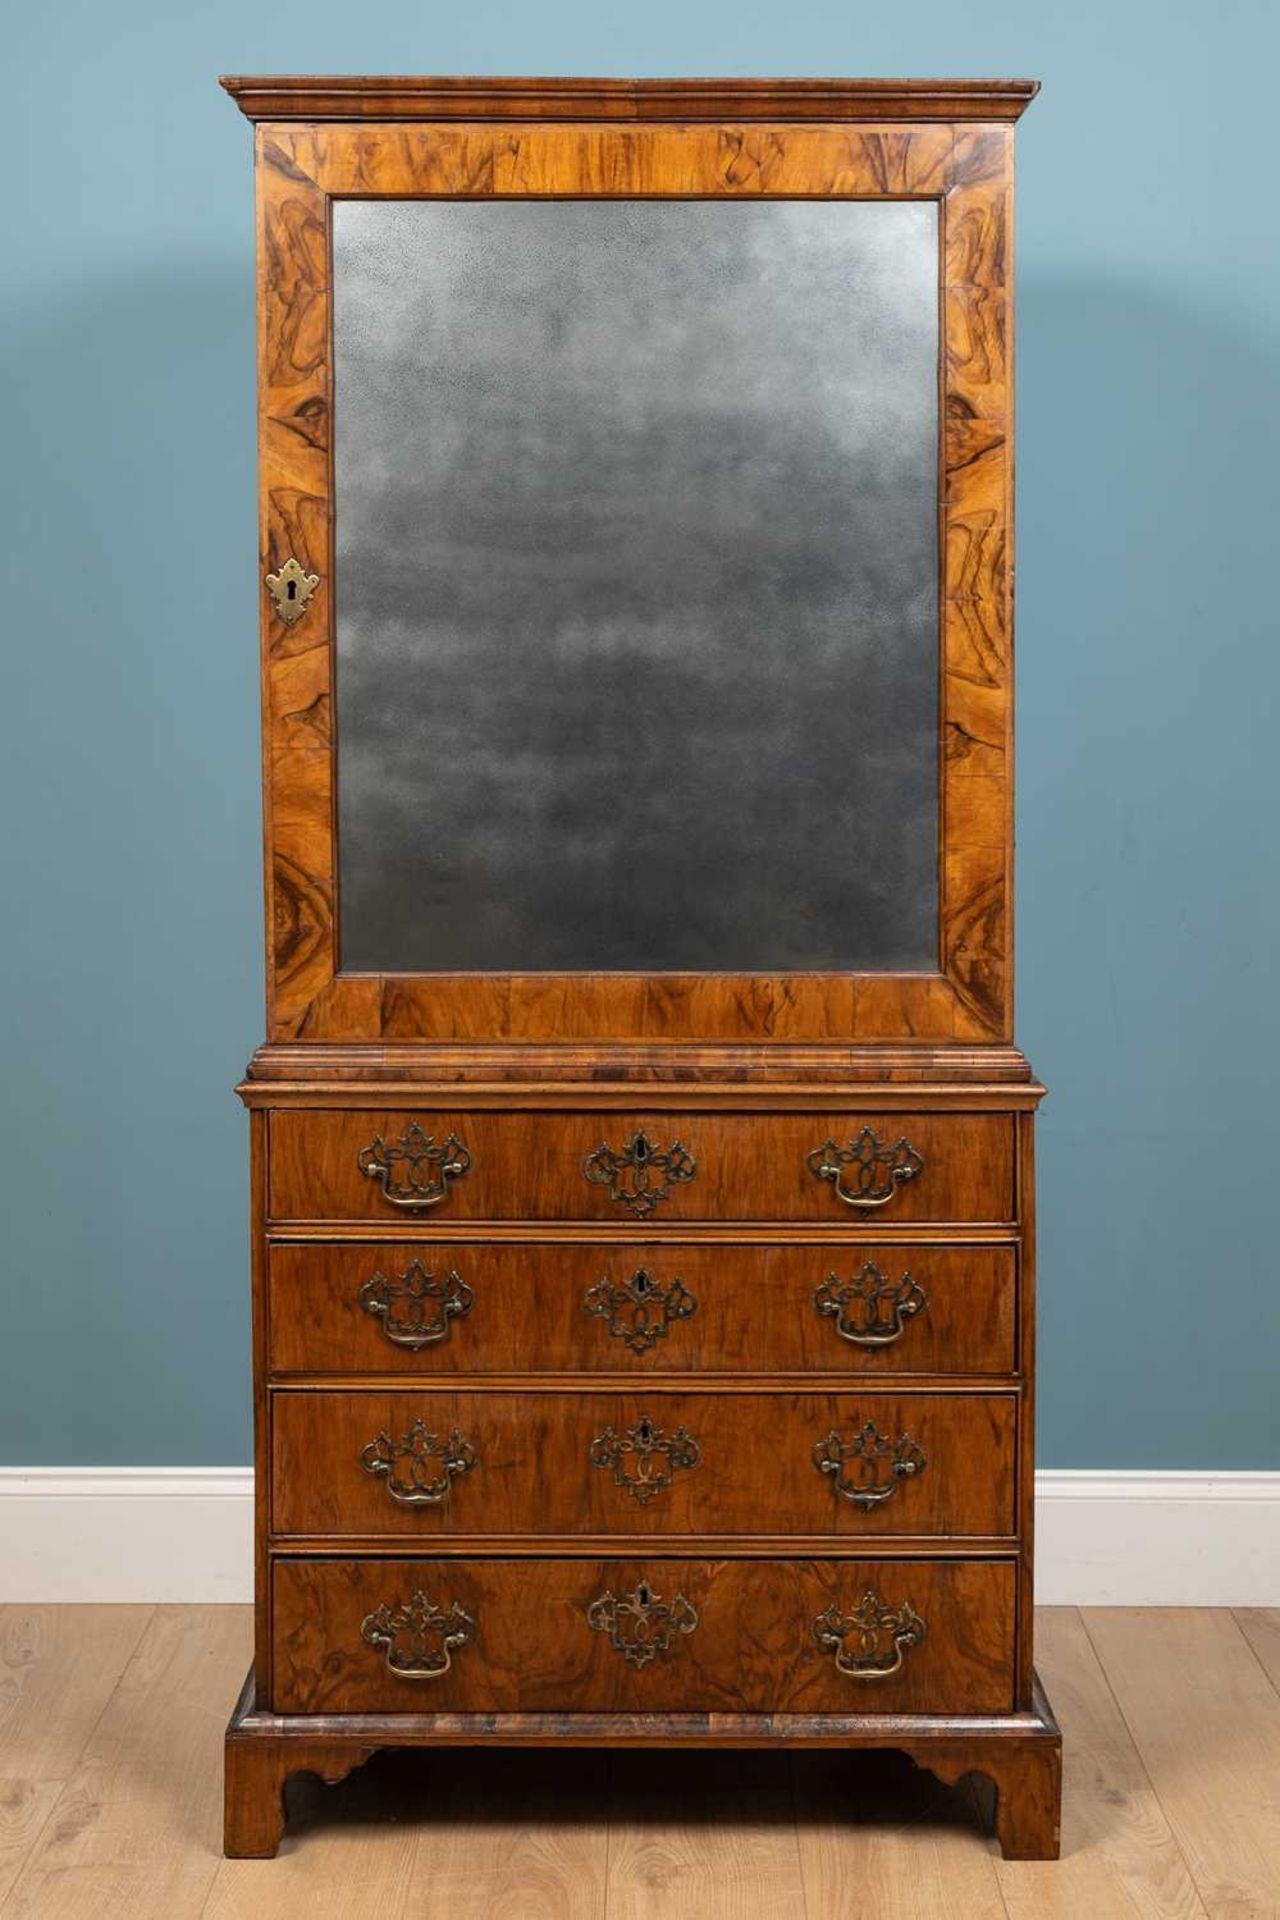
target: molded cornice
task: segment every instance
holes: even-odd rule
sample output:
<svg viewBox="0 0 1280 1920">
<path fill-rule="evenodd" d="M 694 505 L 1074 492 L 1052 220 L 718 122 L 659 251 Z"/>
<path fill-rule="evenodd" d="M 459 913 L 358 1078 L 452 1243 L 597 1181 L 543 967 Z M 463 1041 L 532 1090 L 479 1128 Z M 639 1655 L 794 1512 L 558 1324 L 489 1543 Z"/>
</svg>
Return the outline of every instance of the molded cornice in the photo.
<svg viewBox="0 0 1280 1920">
<path fill-rule="evenodd" d="M 736 79 L 611 79 L 532 77 L 294 76 L 235 76 L 223 76 L 220 83 L 252 121 L 395 120 L 526 120 L 676 122 L 703 121 L 1016 121 L 1040 87 L 1032 80 Z"/>
</svg>

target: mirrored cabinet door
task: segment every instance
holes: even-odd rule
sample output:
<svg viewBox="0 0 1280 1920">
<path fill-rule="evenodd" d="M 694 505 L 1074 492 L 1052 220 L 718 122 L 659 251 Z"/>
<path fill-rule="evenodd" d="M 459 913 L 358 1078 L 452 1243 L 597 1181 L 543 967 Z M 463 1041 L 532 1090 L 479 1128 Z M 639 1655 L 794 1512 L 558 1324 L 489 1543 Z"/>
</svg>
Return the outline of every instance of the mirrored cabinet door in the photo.
<svg viewBox="0 0 1280 1920">
<path fill-rule="evenodd" d="M 1005 1044 L 1011 1041 L 1011 124 L 475 124 L 434 93 L 414 120 L 259 126 L 261 545 L 268 742 L 269 1031 L 273 1042 L 492 1042 Z"/>
<path fill-rule="evenodd" d="M 337 197 L 331 206 L 338 956 L 343 972 L 931 972 L 939 966 L 939 713 L 940 219 L 938 199 L 426 199 Z"/>
</svg>

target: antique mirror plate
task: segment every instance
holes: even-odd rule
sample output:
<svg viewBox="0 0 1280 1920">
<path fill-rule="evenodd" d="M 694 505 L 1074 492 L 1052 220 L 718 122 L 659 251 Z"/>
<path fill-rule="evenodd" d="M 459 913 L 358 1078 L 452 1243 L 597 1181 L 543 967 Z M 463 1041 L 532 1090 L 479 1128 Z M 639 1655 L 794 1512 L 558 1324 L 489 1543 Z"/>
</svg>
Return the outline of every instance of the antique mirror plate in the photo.
<svg viewBox="0 0 1280 1920">
<path fill-rule="evenodd" d="M 931 971 L 939 965 L 938 208 L 936 200 L 335 200 L 332 205 L 339 963 L 344 971 Z"/>
</svg>

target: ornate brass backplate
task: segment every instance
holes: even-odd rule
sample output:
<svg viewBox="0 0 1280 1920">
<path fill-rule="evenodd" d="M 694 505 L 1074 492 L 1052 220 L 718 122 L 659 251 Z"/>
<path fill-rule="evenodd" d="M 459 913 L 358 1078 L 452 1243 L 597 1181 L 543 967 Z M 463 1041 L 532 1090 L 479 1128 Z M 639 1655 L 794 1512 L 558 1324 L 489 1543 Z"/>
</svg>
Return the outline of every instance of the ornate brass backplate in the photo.
<svg viewBox="0 0 1280 1920">
<path fill-rule="evenodd" d="M 401 1274 L 392 1277 L 378 1271 L 359 1288 L 358 1300 L 364 1311 L 380 1320 L 382 1333 L 393 1344 L 415 1350 L 447 1339 L 452 1317 L 469 1314 L 475 1295 L 453 1268 L 442 1276 L 428 1270 L 415 1258 Z"/>
<path fill-rule="evenodd" d="M 905 1601 L 895 1608 L 885 1604 L 874 1590 L 868 1590 L 852 1614 L 844 1614 L 833 1604 L 813 1620 L 812 1629 L 820 1645 L 832 1651 L 837 1669 L 851 1679 L 871 1681 L 888 1678 L 901 1668 L 906 1650 L 919 1645 L 926 1633 L 926 1624 Z"/>
<path fill-rule="evenodd" d="M 421 1210 L 437 1205 L 446 1198 L 450 1181 L 464 1176 L 472 1165 L 470 1152 L 453 1133 L 439 1142 L 414 1121 L 399 1140 L 388 1144 L 378 1136 L 357 1154 L 359 1170 L 367 1177 L 380 1180 L 383 1196 L 394 1206 L 411 1210 Z"/>
<path fill-rule="evenodd" d="M 421 1589 L 405 1605 L 393 1608 L 385 1602 L 362 1620 L 361 1634 L 367 1644 L 385 1648 L 385 1664 L 392 1673 L 407 1680 L 429 1680 L 441 1677 L 451 1667 L 453 1651 L 472 1640 L 477 1622 L 455 1601 L 446 1612 L 436 1608 Z"/>
<path fill-rule="evenodd" d="M 586 1614 L 587 1622 L 594 1630 L 607 1633 L 611 1645 L 631 1665 L 639 1669 L 670 1648 L 675 1637 L 692 1633 L 699 1624 L 699 1616 L 690 1602 L 680 1592 L 669 1602 L 663 1601 L 643 1579 L 632 1592 L 616 1597 L 610 1590 L 589 1604 Z"/>
<path fill-rule="evenodd" d="M 895 1283 L 870 1260 L 846 1282 L 833 1272 L 814 1290 L 813 1301 L 819 1315 L 835 1318 L 837 1332 L 845 1339 L 863 1347 L 881 1347 L 900 1339 L 906 1321 L 926 1308 L 929 1296 L 908 1271 Z"/>
<path fill-rule="evenodd" d="M 394 1441 L 383 1431 L 359 1453 L 359 1464 L 370 1474 L 386 1476 L 388 1493 L 393 1500 L 410 1505 L 440 1505 L 448 1496 L 453 1479 L 472 1470 L 478 1462 L 474 1449 L 461 1433 L 455 1431 L 445 1439 L 438 1438 L 419 1418 L 399 1440 Z"/>
<path fill-rule="evenodd" d="M 807 1165 L 815 1177 L 832 1184 L 838 1197 L 849 1206 L 865 1210 L 881 1207 L 893 1198 L 899 1186 L 917 1177 L 924 1168 L 924 1159 L 904 1137 L 893 1143 L 881 1139 L 871 1128 L 866 1126 L 842 1148 L 830 1137 L 807 1155 Z"/>
<path fill-rule="evenodd" d="M 870 1510 L 888 1500 L 896 1492 L 899 1481 L 922 1473 L 928 1463 L 924 1452 L 908 1433 L 890 1441 L 870 1420 L 847 1441 L 835 1430 L 814 1445 L 812 1458 L 817 1469 L 833 1478 L 837 1492 L 863 1510 Z"/>
<path fill-rule="evenodd" d="M 638 1218 L 649 1217 L 668 1196 L 672 1186 L 693 1180 L 696 1173 L 696 1160 L 677 1138 L 668 1148 L 657 1145 L 642 1131 L 638 1131 L 621 1151 L 615 1151 L 605 1142 L 584 1158 L 583 1171 L 589 1183 L 607 1186 L 611 1199 L 624 1205 Z"/>
<path fill-rule="evenodd" d="M 292 626 L 300 619 L 320 582 L 320 574 L 306 572 L 295 558 L 290 556 L 276 572 L 268 572 L 265 576 L 265 584 L 271 597 L 275 612 L 288 625 Z"/>
<path fill-rule="evenodd" d="M 663 1285 L 646 1268 L 640 1267 L 623 1283 L 614 1283 L 607 1274 L 583 1294 L 583 1307 L 587 1313 L 605 1320 L 610 1334 L 621 1340 L 635 1353 L 647 1352 L 661 1339 L 665 1338 L 672 1324 L 693 1314 L 698 1303 L 677 1276 Z"/>
<path fill-rule="evenodd" d="M 620 1435 L 610 1426 L 590 1444 L 589 1457 L 595 1467 L 611 1470 L 616 1484 L 643 1505 L 670 1486 L 676 1472 L 697 1466 L 701 1457 L 700 1447 L 684 1427 L 679 1427 L 669 1436 L 646 1415 Z"/>
</svg>

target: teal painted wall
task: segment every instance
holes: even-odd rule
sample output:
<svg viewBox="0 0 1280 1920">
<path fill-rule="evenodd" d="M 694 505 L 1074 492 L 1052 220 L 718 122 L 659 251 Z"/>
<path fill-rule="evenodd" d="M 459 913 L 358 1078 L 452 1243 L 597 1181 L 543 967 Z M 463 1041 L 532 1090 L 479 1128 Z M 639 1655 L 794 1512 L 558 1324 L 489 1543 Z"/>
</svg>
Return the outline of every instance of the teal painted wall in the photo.
<svg viewBox="0 0 1280 1920">
<path fill-rule="evenodd" d="M 1275 1378 L 1280 1306 L 1275 1260 L 1277 872 L 1276 472 L 1280 471 L 1280 240 L 1275 211 L 1273 117 L 1241 85 L 1280 56 L 1280 18 L 1266 0 L 1038 0 L 918 0 L 909 8 L 716 0 L 358 8 L 318 0 L 176 8 L 171 0 L 69 0 L 55 9 L 11 9 L 5 29 L 0 468 L 2 1059 L 0 1459 L 12 1463 L 235 1463 L 249 1454 L 245 1125 L 230 1089 L 260 1031 L 250 130 L 213 84 L 218 71 L 1033 74 L 1045 83 L 1020 132 L 1019 1036 L 1053 1091 L 1042 1120 L 1042 1459 L 1049 1465 L 1280 1467 Z"/>
</svg>

